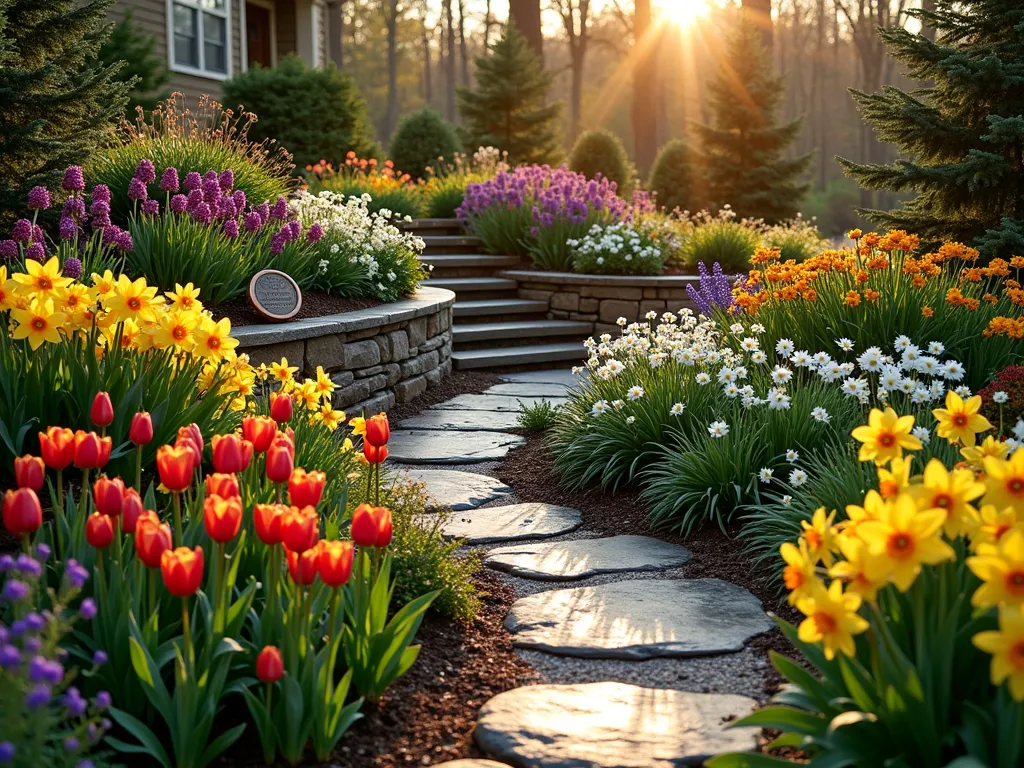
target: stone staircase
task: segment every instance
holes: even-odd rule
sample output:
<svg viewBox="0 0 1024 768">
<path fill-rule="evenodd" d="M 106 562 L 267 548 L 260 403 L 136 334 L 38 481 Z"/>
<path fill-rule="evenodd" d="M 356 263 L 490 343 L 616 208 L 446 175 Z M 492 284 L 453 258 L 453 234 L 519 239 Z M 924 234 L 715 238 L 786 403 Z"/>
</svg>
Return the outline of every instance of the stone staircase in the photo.
<svg viewBox="0 0 1024 768">
<path fill-rule="evenodd" d="M 518 298 L 518 281 L 497 276 L 501 271 L 524 266 L 517 257 L 483 254 L 479 239 L 467 235 L 456 219 L 418 219 L 404 226 L 407 230 L 421 237 L 427 245 L 420 259 L 434 268 L 426 285 L 455 291 L 452 361 L 455 369 L 516 368 L 545 367 L 552 364 L 582 361 L 585 357 L 582 341 L 592 332 L 592 325 L 585 322 L 548 319 L 548 302 Z"/>
</svg>

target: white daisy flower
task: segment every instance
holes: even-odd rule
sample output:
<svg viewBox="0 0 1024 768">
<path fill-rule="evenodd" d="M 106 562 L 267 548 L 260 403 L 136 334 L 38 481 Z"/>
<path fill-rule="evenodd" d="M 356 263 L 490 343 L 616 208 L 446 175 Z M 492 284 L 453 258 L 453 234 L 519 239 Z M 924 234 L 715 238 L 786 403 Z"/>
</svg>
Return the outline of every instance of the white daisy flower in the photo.
<svg viewBox="0 0 1024 768">
<path fill-rule="evenodd" d="M 997 391 L 993 393 L 992 400 L 997 404 L 1003 404 L 1008 402 L 1008 394 L 1004 391 Z"/>
<path fill-rule="evenodd" d="M 630 401 L 636 401 L 642 398 L 645 393 L 643 388 L 639 385 L 635 385 L 627 391 L 627 396 Z"/>
<path fill-rule="evenodd" d="M 759 478 L 760 482 L 766 484 L 770 483 L 773 477 L 774 470 L 770 468 L 762 468 L 759 472 Z"/>
<path fill-rule="evenodd" d="M 783 505 L 788 506 L 792 505 L 792 496 L 788 495 L 784 495 L 781 500 Z"/>
<path fill-rule="evenodd" d="M 795 488 L 804 485 L 808 479 L 807 473 L 801 469 L 794 469 L 789 474 L 789 484 Z"/>
<path fill-rule="evenodd" d="M 827 410 L 823 407 L 814 407 L 811 413 L 812 418 L 821 423 L 829 423 L 831 418 Z"/>
<path fill-rule="evenodd" d="M 795 352 L 795 344 L 789 339 L 780 339 L 777 343 L 775 347 L 776 352 L 782 357 L 787 359 Z"/>
<path fill-rule="evenodd" d="M 695 382 L 699 385 L 705 385 L 711 382 L 711 377 L 708 373 L 704 372 L 698 372 L 695 377 Z"/>
<path fill-rule="evenodd" d="M 620 410 L 625 407 L 625 403 L 622 399 L 617 399 L 612 401 L 611 406 L 616 410 Z"/>
<path fill-rule="evenodd" d="M 757 334 L 761 334 L 765 333 L 766 329 L 761 323 L 756 323 L 751 326 L 751 331 Z"/>
<path fill-rule="evenodd" d="M 923 445 L 927 445 L 930 441 L 931 434 L 929 429 L 923 426 L 917 426 L 912 429 L 911 434 L 919 440 Z"/>
<path fill-rule="evenodd" d="M 874 372 L 879 370 L 882 366 L 882 352 L 880 348 L 873 346 L 864 351 L 857 359 L 857 363 L 864 372 Z"/>
<path fill-rule="evenodd" d="M 1012 433 L 1016 439 L 1024 441 L 1024 419 L 1018 419 L 1018 420 L 1012 429 Z"/>
<path fill-rule="evenodd" d="M 724 387 L 723 392 L 727 397 L 732 398 L 737 397 L 740 393 L 738 386 L 734 383 L 730 383 Z"/>
<path fill-rule="evenodd" d="M 832 362 L 831 356 L 827 353 L 823 351 L 820 351 L 813 356 L 813 360 L 817 365 L 823 366 L 828 364 Z"/>
<path fill-rule="evenodd" d="M 767 356 L 765 352 L 761 350 L 756 350 L 751 354 L 750 358 L 753 363 L 758 364 L 764 364 L 767 360 Z"/>
<path fill-rule="evenodd" d="M 729 326 L 730 331 L 735 335 L 741 335 L 744 331 L 744 326 L 739 323 L 734 323 Z"/>
<path fill-rule="evenodd" d="M 955 388 L 954 391 L 958 396 L 965 399 L 971 397 L 972 395 L 970 388 L 965 385 L 962 385 Z"/>
<path fill-rule="evenodd" d="M 685 403 L 678 402 L 673 404 L 670 410 L 670 414 L 674 416 L 681 415 L 685 409 Z"/>
<path fill-rule="evenodd" d="M 932 355 L 938 356 L 943 354 L 945 350 L 944 346 L 941 342 L 933 341 L 928 344 L 928 352 Z"/>
<path fill-rule="evenodd" d="M 624 317 L 620 317 L 616 320 L 616 324 L 622 327 L 626 326 L 628 322 L 626 318 Z"/>
<path fill-rule="evenodd" d="M 854 342 L 846 337 L 842 337 L 834 341 L 840 349 L 846 352 L 850 352 L 854 350 Z"/>
<path fill-rule="evenodd" d="M 718 371 L 717 378 L 720 383 L 725 384 L 733 382 L 736 378 L 735 373 L 730 367 L 723 367 Z"/>
<path fill-rule="evenodd" d="M 949 360 L 942 364 L 942 370 L 941 374 L 947 379 L 953 381 L 959 381 L 964 377 L 965 370 L 962 364 L 955 360 Z"/>
<path fill-rule="evenodd" d="M 724 421 L 713 421 L 708 428 L 708 431 L 711 436 L 715 438 L 720 438 L 726 436 L 729 432 L 730 426 Z"/>
<path fill-rule="evenodd" d="M 813 363 L 813 359 L 806 350 L 799 350 L 794 352 L 791 358 L 791 363 L 797 367 L 803 368 L 810 367 Z"/>
<path fill-rule="evenodd" d="M 899 335 L 894 342 L 894 347 L 901 352 L 913 346 L 912 340 L 906 335 Z"/>
<path fill-rule="evenodd" d="M 790 463 L 794 463 L 798 461 L 800 457 L 799 452 L 794 449 L 788 449 L 786 453 L 786 461 Z"/>
<path fill-rule="evenodd" d="M 788 383 L 792 378 L 792 371 L 788 368 L 781 366 L 776 366 L 773 370 L 771 374 L 772 379 L 775 384 L 780 385 Z"/>
<path fill-rule="evenodd" d="M 1014 453 L 1024 445 L 1022 442 L 1012 437 L 1009 437 L 1004 440 L 1004 444 L 1005 444 L 1010 454 Z"/>
<path fill-rule="evenodd" d="M 774 410 L 789 410 L 791 402 L 790 398 L 783 389 L 772 389 L 768 394 L 767 399 L 769 407 Z"/>
<path fill-rule="evenodd" d="M 593 405 L 590 413 L 594 416 L 599 416 L 607 412 L 609 405 L 606 400 L 597 400 Z"/>
<path fill-rule="evenodd" d="M 741 346 L 745 351 L 752 352 L 758 350 L 760 343 L 758 339 L 751 337 L 745 337 L 741 342 Z"/>
<path fill-rule="evenodd" d="M 625 419 L 627 424 L 632 424 L 635 422 L 636 418 L 635 416 L 629 416 Z"/>
</svg>

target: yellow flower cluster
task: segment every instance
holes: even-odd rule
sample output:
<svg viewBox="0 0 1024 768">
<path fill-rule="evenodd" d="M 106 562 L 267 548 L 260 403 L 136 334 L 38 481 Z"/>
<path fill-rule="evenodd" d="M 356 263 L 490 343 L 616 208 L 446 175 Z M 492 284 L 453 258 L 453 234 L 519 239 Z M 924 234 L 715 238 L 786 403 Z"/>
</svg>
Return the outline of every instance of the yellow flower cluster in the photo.
<svg viewBox="0 0 1024 768">
<path fill-rule="evenodd" d="M 1024 448 L 1008 457 L 1006 446 L 991 436 L 978 444 L 977 434 L 992 427 L 979 413 L 980 396 L 965 401 L 951 391 L 943 408 L 934 410 L 939 436 L 960 447 L 965 461 L 951 470 L 933 458 L 920 475 L 911 477 L 912 455 L 903 455 L 922 446 L 912 437 L 913 416 L 898 417 L 892 409 L 871 411 L 868 424 L 854 430 L 853 435 L 862 445 L 859 459 L 877 463 L 878 489 L 868 491 L 861 505 L 846 506 L 846 521 L 835 523 L 836 512 L 819 508 L 809 522 L 805 521 L 798 543 L 784 543 L 779 551 L 785 563 L 783 579 L 790 592 L 788 601 L 806 616 L 797 632 L 802 642 L 821 642 L 828 660 L 840 652 L 853 657 L 856 651 L 854 636 L 869 630 L 872 624 L 861 612 L 863 603 L 875 604 L 879 591 L 891 585 L 903 593 L 911 588 L 924 567 L 958 559 L 954 543 L 962 537 L 968 541 L 966 565 L 983 583 L 972 595 L 972 605 L 981 610 L 998 609 L 999 629 L 974 635 L 974 645 L 991 655 L 991 676 L 994 686 L 1007 681 L 1014 700 L 1024 701 Z M 833 579 L 827 587 L 823 577 Z"/>
<path fill-rule="evenodd" d="M 280 392 L 291 395 L 296 404 L 306 411 L 310 424 L 322 423 L 333 433 L 346 419 L 345 411 L 333 409 L 333 393 L 337 386 L 331 379 L 322 366 L 317 366 L 315 377 L 299 382 L 295 376 L 299 368 L 290 364 L 285 356 L 278 362 L 272 362 L 269 366 L 262 364 L 254 370 L 257 380 L 275 382 L 280 385 Z"/>
</svg>

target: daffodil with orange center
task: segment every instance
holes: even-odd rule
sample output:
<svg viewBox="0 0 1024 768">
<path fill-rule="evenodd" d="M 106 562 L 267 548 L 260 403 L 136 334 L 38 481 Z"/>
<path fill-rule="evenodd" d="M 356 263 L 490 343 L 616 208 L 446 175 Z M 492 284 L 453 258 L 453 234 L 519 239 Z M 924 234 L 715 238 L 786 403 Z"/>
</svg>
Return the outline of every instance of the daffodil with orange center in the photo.
<svg viewBox="0 0 1024 768">
<path fill-rule="evenodd" d="M 320 401 L 320 397 L 315 380 L 306 380 L 302 385 L 297 388 L 295 395 L 296 402 L 300 403 L 310 410 L 317 410 Z"/>
<path fill-rule="evenodd" d="M 203 304 L 197 299 L 200 293 L 200 289 L 194 287 L 193 283 L 189 282 L 184 286 L 176 282 L 174 291 L 168 291 L 164 295 L 170 302 L 171 309 L 186 312 L 201 312 L 203 308 Z"/>
<path fill-rule="evenodd" d="M 1024 516 L 1024 449 L 1019 449 L 1007 459 L 1002 460 L 987 456 L 984 460 L 986 494 L 985 499 L 986 504 L 992 504 L 999 508 L 1012 507 L 1020 516 Z"/>
<path fill-rule="evenodd" d="M 38 349 L 44 342 L 57 343 L 61 341 L 60 330 L 66 320 L 66 315 L 61 312 L 54 312 L 53 299 L 47 298 L 43 299 L 34 298 L 27 309 L 11 309 L 11 318 L 18 324 L 12 335 L 12 339 L 27 339 L 32 350 Z"/>
<path fill-rule="evenodd" d="M 970 516 L 978 511 L 970 503 L 985 494 L 985 485 L 976 480 L 974 472 L 968 469 L 955 469 L 950 473 L 939 459 L 933 458 L 926 467 L 922 484 L 912 486 L 910 492 L 920 509 L 942 509 L 946 515 L 944 530 L 947 537 L 953 539 L 966 531 L 969 523 Z"/>
<path fill-rule="evenodd" d="M 822 643 L 826 659 L 831 660 L 840 652 L 852 658 L 856 652 L 854 636 L 867 630 L 870 624 L 857 613 L 862 603 L 862 596 L 854 592 L 843 592 L 842 581 L 833 580 L 827 590 L 821 585 L 812 594 L 797 601 L 797 609 L 806 616 L 798 628 L 798 638 L 805 643 Z"/>
<path fill-rule="evenodd" d="M 979 413 L 982 403 L 981 397 L 977 395 L 965 400 L 951 390 L 946 395 L 945 408 L 933 409 L 933 414 L 939 423 L 937 430 L 938 436 L 946 438 L 952 444 L 961 443 L 965 446 L 975 446 L 977 433 L 992 429 L 991 423 Z"/>
<path fill-rule="evenodd" d="M 884 499 L 893 498 L 909 486 L 909 480 L 911 468 L 913 461 L 913 456 L 892 459 L 888 467 L 878 467 L 878 473 L 879 493 Z"/>
<path fill-rule="evenodd" d="M 90 318 L 89 325 L 91 325 L 91 309 L 96 303 L 95 291 L 80 283 L 72 283 L 60 292 L 60 309 L 68 315 L 68 324 L 79 328 L 78 321 L 86 317 Z"/>
<path fill-rule="evenodd" d="M 322 366 L 317 366 L 316 373 L 316 388 L 318 393 L 324 401 L 329 403 L 333 393 L 337 385 L 333 382 L 328 374 L 324 370 Z"/>
<path fill-rule="evenodd" d="M 790 605 L 795 605 L 796 601 L 811 594 L 814 588 L 821 585 L 816 573 L 816 560 L 810 555 L 805 541 L 800 541 L 798 546 L 788 542 L 784 543 L 780 548 L 780 555 L 786 564 L 782 574 L 785 585 L 789 592 L 788 601 Z"/>
<path fill-rule="evenodd" d="M 294 380 L 294 375 L 298 370 L 298 366 L 290 366 L 286 357 L 283 357 L 280 362 L 272 362 L 270 368 L 270 377 L 275 381 L 283 385 L 292 383 Z"/>
<path fill-rule="evenodd" d="M 34 294 L 39 299 L 60 299 L 61 291 L 74 281 L 70 278 L 61 277 L 60 261 L 55 255 L 44 264 L 31 259 L 26 260 L 25 267 L 27 273 L 17 273 L 13 275 L 13 280 L 21 286 L 19 292 L 26 295 Z"/>
<path fill-rule="evenodd" d="M 1009 452 L 1007 444 L 996 437 L 990 435 L 979 444 L 972 446 L 961 448 L 960 453 L 972 468 L 979 470 L 983 469 L 984 458 L 990 456 L 999 459 L 1005 459 Z"/>
<path fill-rule="evenodd" d="M 143 323 L 156 321 L 155 309 L 163 302 L 157 295 L 157 287 L 147 285 L 145 278 L 141 277 L 134 281 L 127 276 L 122 274 L 118 278 L 114 293 L 104 300 L 104 304 L 114 322 L 118 322 L 131 318 Z"/>
<path fill-rule="evenodd" d="M 883 465 L 895 458 L 901 458 L 904 450 L 919 450 L 922 446 L 920 441 L 911 434 L 914 424 L 914 417 L 909 415 L 900 417 L 890 406 L 883 411 L 873 408 L 869 415 L 868 424 L 857 427 L 852 432 L 852 436 L 862 444 L 858 456 L 860 461 L 873 461 L 878 465 Z"/>
<path fill-rule="evenodd" d="M 978 554 L 966 559 L 967 566 L 983 583 L 972 595 L 972 606 L 986 608 L 1003 604 L 1020 605 L 1024 604 L 1024 532 L 1019 527 L 1006 532 L 995 545 L 985 545 L 978 550 Z"/>
<path fill-rule="evenodd" d="M 845 559 L 837 561 L 829 570 L 829 576 L 846 582 L 848 591 L 861 595 L 865 600 L 874 601 L 879 589 L 888 582 L 888 565 L 883 559 L 871 555 L 868 546 L 863 540 L 853 537 L 842 537 L 839 541 L 840 551 Z"/>
<path fill-rule="evenodd" d="M 902 592 L 907 591 L 916 579 L 924 565 L 932 565 L 955 558 L 954 551 L 941 535 L 946 513 L 940 509 L 919 510 L 910 494 L 901 494 L 884 508 L 878 520 L 866 521 L 857 525 L 857 534 L 869 547 L 871 556 L 879 558 L 888 571 L 890 580 Z"/>
<path fill-rule="evenodd" d="M 1015 510 L 1011 507 L 1007 507 L 1000 510 L 993 505 L 984 505 L 979 511 L 969 517 L 967 523 L 967 533 L 970 539 L 971 549 L 976 552 L 987 546 L 995 546 L 1005 534 L 1019 526 L 1024 531 L 1024 526 Z"/>
<path fill-rule="evenodd" d="M 114 295 L 117 289 L 117 277 L 108 269 L 101 275 L 92 272 L 91 278 L 94 286 L 100 299 L 106 299 Z"/>
<path fill-rule="evenodd" d="M 320 420 L 330 431 L 334 431 L 344 422 L 346 415 L 344 411 L 338 410 L 334 410 L 330 404 L 324 404 L 319 411 Z"/>
<path fill-rule="evenodd" d="M 1008 685 L 1011 696 L 1017 702 L 1024 701 L 1024 610 L 1019 606 L 1006 606 L 999 610 L 999 629 L 976 634 L 972 639 L 973 644 L 981 650 L 992 655 L 990 670 L 992 684 L 997 686 L 1008 680 Z"/>
<path fill-rule="evenodd" d="M 801 520 L 801 541 L 806 543 L 806 547 L 809 555 L 816 564 L 819 560 L 828 568 L 833 562 L 833 553 L 836 549 L 836 536 L 838 531 L 834 523 L 836 513 L 835 509 L 826 516 L 825 507 L 820 507 L 813 514 L 811 521 Z"/>
<path fill-rule="evenodd" d="M 204 315 L 198 327 L 194 329 L 195 353 L 214 361 L 218 361 L 228 358 L 238 345 L 238 341 L 231 336 L 231 327 L 230 320 L 226 318 L 216 321 L 209 317 Z"/>
<path fill-rule="evenodd" d="M 153 335 L 154 342 L 158 348 L 163 349 L 174 347 L 186 351 L 192 351 L 195 346 L 193 331 L 197 323 L 197 316 L 192 312 L 172 311 L 161 313 L 159 318 L 158 329 Z"/>
</svg>

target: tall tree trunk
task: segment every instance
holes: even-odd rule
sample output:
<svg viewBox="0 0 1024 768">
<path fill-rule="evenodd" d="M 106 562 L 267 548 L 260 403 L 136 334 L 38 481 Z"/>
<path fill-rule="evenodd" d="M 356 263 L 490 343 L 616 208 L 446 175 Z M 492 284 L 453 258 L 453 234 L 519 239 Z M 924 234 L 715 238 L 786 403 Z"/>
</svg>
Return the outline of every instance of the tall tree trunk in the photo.
<svg viewBox="0 0 1024 768">
<path fill-rule="evenodd" d="M 385 133 L 389 140 L 397 126 L 398 108 L 398 89 L 397 76 L 398 72 L 397 47 L 398 0 L 385 0 L 385 18 L 387 29 L 387 57 L 388 79 L 387 109 Z"/>
<path fill-rule="evenodd" d="M 450 122 L 454 122 L 456 118 L 456 47 L 454 18 L 452 0 L 444 0 L 443 7 L 445 18 L 446 37 L 447 49 L 445 61 L 445 75 L 446 87 L 445 116 Z"/>
<path fill-rule="evenodd" d="M 486 0 L 486 5 L 484 23 L 484 46 L 485 52 L 490 46 L 490 35 L 492 27 L 496 24 L 492 10 L 492 0 Z"/>
<path fill-rule="evenodd" d="M 773 29 L 771 17 L 771 0 L 742 0 L 742 9 L 750 21 L 761 31 L 762 42 L 769 51 L 773 48 Z"/>
<path fill-rule="evenodd" d="M 541 22 L 540 0 L 509 0 L 509 20 L 514 23 L 523 34 L 539 57 L 543 57 L 543 36 Z"/>
<path fill-rule="evenodd" d="M 635 146 L 635 161 L 640 173 L 644 176 L 651 170 L 658 149 L 657 114 L 657 80 L 658 46 L 657 31 L 652 27 L 650 0 L 635 0 L 633 28 L 634 32 L 633 59 L 633 87 L 632 118 Z"/>
<path fill-rule="evenodd" d="M 421 20 L 421 41 L 423 57 L 423 79 L 424 97 L 426 105 L 429 106 L 433 103 L 432 60 L 432 54 L 430 44 L 430 37 L 427 29 L 425 15 Z"/>
<path fill-rule="evenodd" d="M 826 185 L 826 165 L 828 161 L 828 132 L 825 126 L 825 70 L 826 66 L 825 45 L 825 0 L 816 0 L 816 33 L 815 60 L 813 69 L 814 81 L 814 104 L 815 124 L 813 133 L 816 137 L 819 150 L 818 187 L 824 189 Z"/>
<path fill-rule="evenodd" d="M 579 136 L 581 124 L 582 92 L 584 73 L 584 55 L 578 50 L 573 53 L 571 60 L 571 108 L 570 131 L 570 143 L 574 143 Z"/>
<path fill-rule="evenodd" d="M 466 41 L 465 28 L 465 15 L 464 0 L 458 0 L 458 5 L 459 17 L 458 21 L 459 43 L 459 49 L 461 68 L 461 84 L 464 88 L 469 86 L 470 78 L 468 50 Z"/>
</svg>

